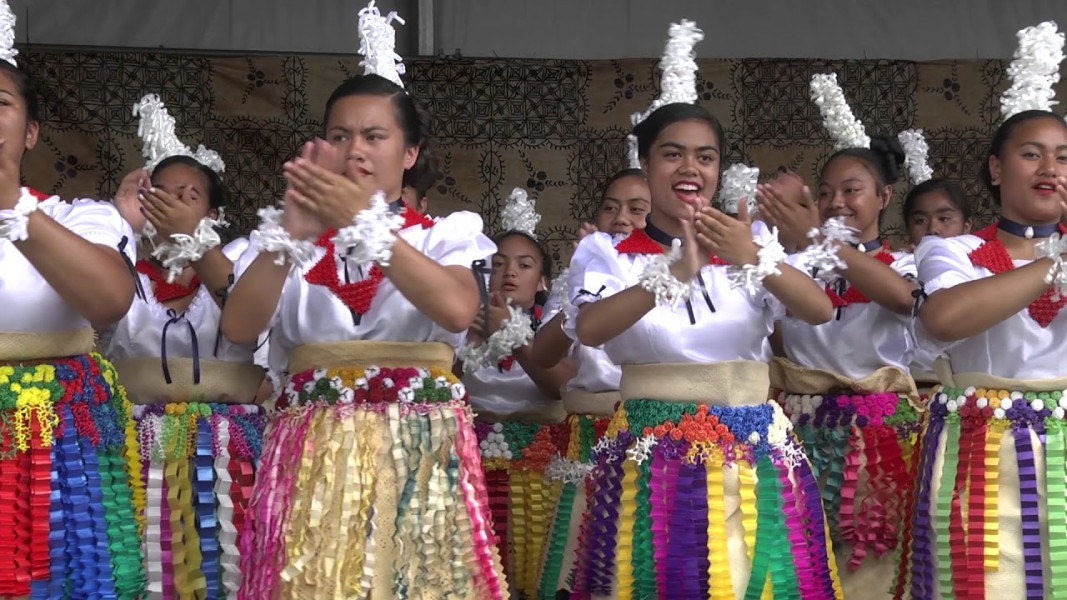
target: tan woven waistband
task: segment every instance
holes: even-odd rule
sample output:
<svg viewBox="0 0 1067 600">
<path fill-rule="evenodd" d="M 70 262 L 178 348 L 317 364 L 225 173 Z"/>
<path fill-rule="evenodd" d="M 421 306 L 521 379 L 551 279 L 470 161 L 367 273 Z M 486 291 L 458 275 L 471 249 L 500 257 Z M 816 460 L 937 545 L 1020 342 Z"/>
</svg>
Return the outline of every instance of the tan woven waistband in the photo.
<svg viewBox="0 0 1067 600">
<path fill-rule="evenodd" d="M 769 393 L 768 364 L 756 361 L 736 360 L 713 363 L 669 363 L 638 365 L 623 365 L 619 392 L 624 399 L 651 399 L 672 402 L 697 402 L 722 406 L 740 406 L 761 404 L 767 401 Z"/>
<path fill-rule="evenodd" d="M 567 414 L 574 414 L 589 415 L 597 417 L 612 417 L 615 405 L 621 400 L 622 396 L 618 391 L 592 392 L 580 389 L 563 390 L 562 397 L 563 406 Z"/>
<path fill-rule="evenodd" d="M 940 372 L 944 386 L 959 389 L 971 387 L 998 390 L 1025 392 L 1061 391 L 1067 389 L 1067 377 L 1044 379 L 1019 379 L 1002 377 L 983 373 L 948 373 L 943 376 Z"/>
<path fill-rule="evenodd" d="M 501 422 L 517 422 L 539 424 L 550 424 L 563 422 L 567 414 L 562 402 L 558 400 L 551 400 L 535 409 L 505 413 L 499 413 L 475 408 L 475 418 L 479 421 L 492 423 Z"/>
<path fill-rule="evenodd" d="M 294 348 L 289 358 L 289 373 L 294 374 L 313 369 L 332 368 L 364 368 L 369 366 L 388 367 L 413 367 L 436 368 L 448 371 L 452 371 L 454 359 L 454 350 L 450 345 L 440 342 L 345 341 L 341 342 L 307 344 Z"/>
<path fill-rule="evenodd" d="M 800 394 L 824 394 L 834 392 L 854 391 L 861 392 L 893 392 L 908 396 L 914 405 L 920 401 L 914 380 L 897 367 L 883 367 L 861 379 L 854 379 L 828 371 L 803 367 L 783 358 L 774 358 L 770 364 L 770 374 L 772 387 L 789 393 Z"/>
<path fill-rule="evenodd" d="M 264 369 L 253 364 L 201 359 L 200 364 L 200 383 L 194 383 L 193 361 L 188 358 L 168 357 L 168 367 L 171 377 L 171 383 L 167 384 L 162 370 L 161 359 L 157 357 L 142 357 L 114 362 L 121 383 L 125 388 L 128 396 L 134 404 L 150 404 L 198 400 L 226 403 L 252 403 L 264 378 Z"/>
<path fill-rule="evenodd" d="M 37 360 L 84 355 L 93 351 L 95 344 L 95 333 L 90 327 L 81 329 L 56 332 L 0 332 L 0 361 L 13 362 L 23 360 Z"/>
</svg>

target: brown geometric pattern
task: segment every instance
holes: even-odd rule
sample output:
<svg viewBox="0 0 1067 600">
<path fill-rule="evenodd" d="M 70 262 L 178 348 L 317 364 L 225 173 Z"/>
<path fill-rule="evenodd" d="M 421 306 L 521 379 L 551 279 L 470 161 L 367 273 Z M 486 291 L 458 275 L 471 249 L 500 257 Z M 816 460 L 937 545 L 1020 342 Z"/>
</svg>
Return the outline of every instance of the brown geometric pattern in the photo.
<svg viewBox="0 0 1067 600">
<path fill-rule="evenodd" d="M 143 163 L 131 106 L 147 92 L 159 93 L 177 120 L 179 134 L 190 147 L 203 143 L 223 155 L 235 229 L 244 234 L 256 225 L 256 209 L 279 199 L 285 188 L 280 169 L 305 140 L 321 132 L 322 107 L 333 88 L 348 74 L 361 72 L 357 57 L 289 56 L 218 57 L 145 52 L 88 52 L 24 49 L 22 53 L 41 95 L 45 120 L 38 148 L 27 157 L 23 175 L 29 184 L 71 197 L 111 197 L 123 175 Z M 437 117 L 435 150 L 446 169 L 431 194 L 432 212 L 438 215 L 461 209 L 481 212 L 491 233 L 499 227 L 499 207 L 514 186 L 527 187 L 543 216 L 539 232 L 560 264 L 568 260 L 579 221 L 593 214 L 604 180 L 626 164 L 626 138 L 631 113 L 644 110 L 658 93 L 658 73 L 653 60 L 576 61 L 446 58 L 408 59 L 407 89 Z M 934 173 L 961 181 L 984 222 L 995 217 L 976 175 L 999 117 L 998 93 L 1006 86 L 1002 61 L 949 61 L 918 63 L 894 61 L 698 60 L 698 101 L 722 120 L 728 137 L 727 162 L 746 161 L 771 174 L 779 165 L 788 165 L 812 181 L 832 148 L 818 112 L 807 93 L 812 73 L 836 71 L 851 105 L 870 133 L 892 133 L 917 126 L 926 130 Z M 903 232 L 898 202 L 909 186 L 903 182 L 883 222 L 897 243 Z"/>
</svg>

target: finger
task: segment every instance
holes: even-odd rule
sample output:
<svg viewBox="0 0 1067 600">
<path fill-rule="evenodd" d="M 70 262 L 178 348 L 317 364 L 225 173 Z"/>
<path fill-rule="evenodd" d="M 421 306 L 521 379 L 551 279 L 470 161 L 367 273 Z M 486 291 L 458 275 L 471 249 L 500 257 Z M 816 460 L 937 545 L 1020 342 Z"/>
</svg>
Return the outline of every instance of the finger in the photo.
<svg viewBox="0 0 1067 600">
<path fill-rule="evenodd" d="M 296 206 L 318 216 L 319 210 L 319 206 L 314 200 L 297 189 L 291 187 L 287 195 L 287 199 L 293 202 Z"/>
<path fill-rule="evenodd" d="M 153 187 L 146 191 L 148 196 L 155 196 L 158 200 L 160 205 L 168 207 L 172 207 L 177 205 L 181 202 L 177 197 L 159 188 Z"/>
<path fill-rule="evenodd" d="M 143 213 L 146 221 L 150 223 L 155 227 L 157 231 L 161 230 L 163 227 L 163 221 L 156 215 L 149 213 L 147 211 Z"/>
<path fill-rule="evenodd" d="M 737 219 L 738 221 L 747 225 L 751 224 L 750 216 L 748 210 L 748 197 L 742 197 L 738 204 L 738 210 Z"/>
<path fill-rule="evenodd" d="M 292 176 L 295 182 L 299 183 L 305 193 L 310 195 L 323 196 L 329 186 L 327 182 L 335 175 L 313 163 L 303 159 L 299 159 L 286 169 L 286 173 Z"/>
</svg>

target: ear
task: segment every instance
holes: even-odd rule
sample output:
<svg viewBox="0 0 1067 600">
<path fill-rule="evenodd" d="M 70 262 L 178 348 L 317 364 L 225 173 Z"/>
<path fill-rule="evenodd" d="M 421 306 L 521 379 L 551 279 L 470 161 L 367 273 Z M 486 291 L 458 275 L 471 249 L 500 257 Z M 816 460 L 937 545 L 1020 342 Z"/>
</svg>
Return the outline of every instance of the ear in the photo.
<svg viewBox="0 0 1067 600">
<path fill-rule="evenodd" d="M 404 170 L 411 169 L 416 163 L 421 149 L 416 145 L 409 146 L 405 149 L 404 160 Z"/>
<path fill-rule="evenodd" d="M 208 215 L 210 219 L 217 220 L 218 218 L 218 214 L 219 214 L 217 209 L 212 208 L 208 211 Z"/>
<path fill-rule="evenodd" d="M 28 121 L 26 131 L 25 147 L 26 151 L 31 150 L 35 147 L 38 140 L 40 125 L 37 121 Z"/>
<path fill-rule="evenodd" d="M 649 162 L 647 158 L 640 158 L 639 161 L 640 166 L 641 170 L 647 174 L 648 170 Z"/>
<path fill-rule="evenodd" d="M 881 203 L 880 210 L 883 211 L 887 208 L 892 199 L 893 191 L 893 187 L 891 184 L 883 187 L 881 195 Z"/>
<path fill-rule="evenodd" d="M 1002 165 L 1001 161 L 997 155 L 991 155 L 988 160 L 988 164 L 990 172 L 992 185 L 999 186 L 1001 177 Z"/>
<path fill-rule="evenodd" d="M 546 277 L 541 276 L 538 282 L 537 291 L 548 291 L 548 285 Z"/>
<path fill-rule="evenodd" d="M 967 234 L 971 233 L 972 229 L 972 220 L 967 218 L 964 222 L 963 234 Z"/>
</svg>

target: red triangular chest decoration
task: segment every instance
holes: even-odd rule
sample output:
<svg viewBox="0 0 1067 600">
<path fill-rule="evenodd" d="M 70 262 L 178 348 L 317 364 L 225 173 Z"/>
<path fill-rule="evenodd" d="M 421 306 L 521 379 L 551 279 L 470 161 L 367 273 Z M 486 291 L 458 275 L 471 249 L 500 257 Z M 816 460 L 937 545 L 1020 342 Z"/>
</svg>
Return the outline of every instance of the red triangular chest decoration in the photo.
<svg viewBox="0 0 1067 600">
<path fill-rule="evenodd" d="M 324 255 L 305 275 L 305 280 L 309 283 L 326 287 L 332 291 L 343 303 L 358 314 L 367 314 L 384 276 L 382 269 L 376 265 L 371 268 L 364 279 L 356 282 L 341 284 L 335 257 L 336 249 L 331 239 L 336 233 L 336 229 L 330 229 L 322 234 L 315 244 L 327 250 Z M 406 206 L 402 214 L 404 221 L 403 230 L 419 224 L 425 230 L 435 225 L 432 219 Z"/>
<path fill-rule="evenodd" d="M 644 230 L 639 229 L 633 231 L 629 236 L 618 243 L 615 247 L 620 254 L 665 254 L 661 245 L 650 237 Z M 709 264 L 716 266 L 725 266 L 730 264 L 716 255 L 712 254 L 709 259 Z"/>
<path fill-rule="evenodd" d="M 998 222 L 993 224 L 973 234 L 986 242 L 968 254 L 972 264 L 988 269 L 996 275 L 1014 269 L 1014 263 L 1004 244 L 997 238 Z M 1056 303 L 1052 299 L 1055 293 L 1053 289 L 1049 288 L 1037 299 L 1028 306 L 1030 317 L 1042 327 L 1047 327 L 1067 303 L 1067 297 L 1061 297 Z M 1061 225 L 1060 230 L 1061 234 L 1067 233 L 1067 228 Z"/>
<path fill-rule="evenodd" d="M 870 303 L 871 301 L 865 294 L 850 285 L 840 295 L 828 285 L 825 288 L 826 295 L 830 298 L 834 308 L 839 308 L 854 304 Z M 883 242 L 883 249 L 873 257 L 888 265 L 892 265 L 895 259 L 889 250 L 888 242 Z"/>
<path fill-rule="evenodd" d="M 29 190 L 30 194 L 34 196 L 39 201 L 44 201 L 52 197 L 53 195 L 44 193 L 37 190 L 33 188 L 26 188 Z"/>
<path fill-rule="evenodd" d="M 202 283 L 196 275 L 187 285 L 176 283 L 168 283 L 166 275 L 160 267 L 146 260 L 139 260 L 136 264 L 136 270 L 140 273 L 146 275 L 154 284 L 154 295 L 158 303 L 164 303 L 170 300 L 185 297 L 198 291 Z"/>
</svg>

